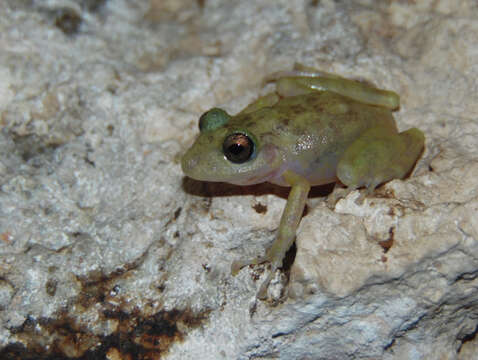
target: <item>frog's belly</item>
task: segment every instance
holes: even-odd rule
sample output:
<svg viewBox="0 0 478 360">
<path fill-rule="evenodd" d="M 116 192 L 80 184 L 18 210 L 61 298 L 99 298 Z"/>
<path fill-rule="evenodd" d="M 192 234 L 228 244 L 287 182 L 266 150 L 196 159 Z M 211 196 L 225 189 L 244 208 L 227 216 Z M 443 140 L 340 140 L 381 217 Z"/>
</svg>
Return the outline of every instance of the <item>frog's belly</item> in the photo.
<svg viewBox="0 0 478 360">
<path fill-rule="evenodd" d="M 337 181 L 336 173 L 338 158 L 337 154 L 327 156 L 322 156 L 314 161 L 308 164 L 308 166 L 296 166 L 295 171 L 302 176 L 307 179 L 312 186 L 326 184 Z"/>
<path fill-rule="evenodd" d="M 320 158 L 311 159 L 310 161 L 306 161 L 297 159 L 286 164 L 281 172 L 289 170 L 303 177 L 308 180 L 311 186 L 321 185 L 331 183 L 337 181 L 336 170 L 339 157 L 338 154 L 330 154 L 327 156 L 322 155 Z M 283 179 L 281 175 L 268 181 L 272 183 L 283 186 L 290 186 Z"/>
</svg>

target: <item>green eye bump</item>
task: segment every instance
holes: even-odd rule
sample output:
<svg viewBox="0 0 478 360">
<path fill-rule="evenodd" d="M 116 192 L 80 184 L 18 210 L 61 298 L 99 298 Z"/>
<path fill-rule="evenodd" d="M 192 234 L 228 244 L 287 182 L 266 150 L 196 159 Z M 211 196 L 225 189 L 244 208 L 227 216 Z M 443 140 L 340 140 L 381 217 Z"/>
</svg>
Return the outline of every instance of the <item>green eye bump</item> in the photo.
<svg viewBox="0 0 478 360">
<path fill-rule="evenodd" d="M 240 164 L 245 162 L 251 159 L 254 153 L 255 148 L 254 143 L 249 136 L 243 133 L 233 133 L 225 138 L 223 145 L 223 151 L 224 155 L 227 159 L 233 163 Z"/>
<path fill-rule="evenodd" d="M 221 127 L 227 123 L 231 117 L 227 112 L 219 108 L 213 108 L 206 112 L 200 117 L 199 122 L 199 126 L 200 132 L 206 132 L 215 130 L 220 127 Z"/>
</svg>

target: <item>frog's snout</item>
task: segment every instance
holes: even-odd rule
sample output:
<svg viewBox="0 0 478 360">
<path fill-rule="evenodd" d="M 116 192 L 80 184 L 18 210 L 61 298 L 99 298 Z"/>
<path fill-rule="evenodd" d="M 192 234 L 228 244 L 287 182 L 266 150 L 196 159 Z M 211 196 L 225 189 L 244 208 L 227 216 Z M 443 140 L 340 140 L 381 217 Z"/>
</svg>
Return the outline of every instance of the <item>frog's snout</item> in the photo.
<svg viewBox="0 0 478 360">
<path fill-rule="evenodd" d="M 193 179 L 203 181 L 214 181 L 214 174 L 213 167 L 211 163 L 211 157 L 203 154 L 199 154 L 195 151 L 188 150 L 181 160 L 181 165 L 183 173 L 187 176 Z"/>
</svg>

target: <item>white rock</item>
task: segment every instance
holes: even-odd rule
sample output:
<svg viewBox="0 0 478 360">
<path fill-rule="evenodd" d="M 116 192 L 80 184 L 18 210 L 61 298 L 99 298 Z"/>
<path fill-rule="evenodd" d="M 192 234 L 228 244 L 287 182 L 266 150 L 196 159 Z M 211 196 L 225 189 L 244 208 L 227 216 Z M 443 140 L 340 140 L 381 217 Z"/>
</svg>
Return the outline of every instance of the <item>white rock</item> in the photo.
<svg viewBox="0 0 478 360">
<path fill-rule="evenodd" d="M 118 358 L 130 349 L 166 359 L 468 359 L 477 358 L 478 190 L 478 92 L 477 9 L 475 1 L 372 2 L 296 1 L 169 1 L 79 0 L 31 1 L 0 0 L 0 264 L 0 355 L 30 358 L 40 345 L 50 355 Z M 388 182 L 361 202 L 355 191 L 332 206 L 322 198 L 309 199 L 309 210 L 297 232 L 297 252 L 287 285 L 283 274 L 276 274 L 266 302 L 255 301 L 255 292 L 268 272 L 267 265 L 244 269 L 234 278 L 229 269 L 235 259 L 260 255 L 273 240 L 288 190 L 266 185 L 242 188 L 223 184 L 205 184 L 183 178 L 178 160 L 197 134 L 197 118 L 210 107 L 221 106 L 234 113 L 266 90 L 260 82 L 267 73 L 290 69 L 294 61 L 351 77 L 360 77 L 401 94 L 401 110 L 395 114 L 399 128 L 419 127 L 426 135 L 426 149 L 410 179 Z M 24 343 L 25 351 L 10 345 Z"/>
</svg>

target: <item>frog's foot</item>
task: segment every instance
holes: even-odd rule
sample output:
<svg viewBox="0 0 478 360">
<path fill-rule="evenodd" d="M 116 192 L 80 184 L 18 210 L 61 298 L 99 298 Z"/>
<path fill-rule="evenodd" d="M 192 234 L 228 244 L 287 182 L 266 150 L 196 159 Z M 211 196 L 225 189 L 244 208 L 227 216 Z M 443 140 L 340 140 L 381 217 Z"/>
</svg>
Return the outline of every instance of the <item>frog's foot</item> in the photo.
<svg viewBox="0 0 478 360">
<path fill-rule="evenodd" d="M 261 284 L 257 292 L 256 297 L 261 300 L 263 300 L 267 298 L 267 293 L 268 287 L 280 264 L 274 263 L 276 262 L 271 262 L 271 268 L 269 273 L 266 278 Z"/>
<path fill-rule="evenodd" d="M 251 265 L 254 265 L 261 264 L 268 261 L 269 260 L 265 257 L 260 257 L 256 258 L 247 260 L 237 260 L 232 263 L 231 268 L 231 275 L 236 276 L 239 271 L 244 267 Z"/>
<path fill-rule="evenodd" d="M 254 265 L 261 264 L 267 262 L 271 262 L 271 269 L 265 280 L 261 284 L 257 292 L 256 297 L 262 300 L 267 297 L 267 290 L 270 283 L 276 271 L 280 265 L 276 262 L 272 261 L 266 256 L 264 257 L 257 258 L 250 260 L 245 261 L 241 260 L 235 261 L 232 263 L 231 270 L 232 275 L 235 276 L 239 271 L 242 268 L 249 265 Z"/>
<path fill-rule="evenodd" d="M 423 150 L 424 144 L 424 135 L 420 130 L 413 128 L 401 133 L 392 132 L 384 128 L 373 128 L 364 133 L 347 148 L 339 162 L 337 168 L 337 175 L 342 183 L 352 188 L 356 188 L 365 186 L 370 194 L 380 184 L 393 179 L 402 178 L 409 174 Z"/>
<path fill-rule="evenodd" d="M 363 103 L 388 108 L 392 110 L 398 109 L 400 100 L 398 95 L 395 92 L 379 89 L 369 82 L 361 80 L 347 79 L 334 74 L 329 73 L 316 70 L 312 68 L 296 64 L 293 71 L 272 73 L 264 80 L 268 82 L 275 81 L 278 94 L 284 97 L 302 95 L 317 91 L 331 91 Z"/>
<path fill-rule="evenodd" d="M 350 193 L 358 189 L 351 187 L 347 187 L 344 185 L 340 184 L 337 182 L 334 187 L 334 189 L 331 194 L 330 193 L 326 199 L 326 203 L 329 208 L 334 209 L 337 203 L 342 199 L 344 199 L 348 197 Z"/>
</svg>

